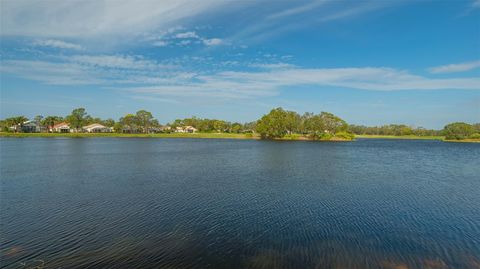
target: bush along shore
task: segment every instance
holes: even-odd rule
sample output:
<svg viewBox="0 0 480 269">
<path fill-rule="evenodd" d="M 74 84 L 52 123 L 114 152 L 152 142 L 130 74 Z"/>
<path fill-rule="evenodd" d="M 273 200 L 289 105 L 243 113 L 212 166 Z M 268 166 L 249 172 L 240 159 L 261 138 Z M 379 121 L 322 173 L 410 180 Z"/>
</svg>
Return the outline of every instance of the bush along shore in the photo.
<svg viewBox="0 0 480 269">
<path fill-rule="evenodd" d="M 357 138 L 396 139 L 430 139 L 457 142 L 480 142 L 480 124 L 470 124 L 459 122 L 448 124 L 441 130 L 432 130 L 395 124 L 371 127 L 356 125 L 350 125 L 345 121 L 332 113 L 322 112 L 318 114 L 308 113 L 301 115 L 296 112 L 277 108 L 273 109 L 256 121 L 244 123 L 232 122 L 215 119 L 204 119 L 196 117 L 181 119 L 162 125 L 150 112 L 143 110 L 138 111 L 134 114 L 127 114 L 116 121 L 112 119 L 101 119 L 87 115 L 85 108 L 76 108 L 68 116 L 37 116 L 30 120 L 23 116 L 12 117 L 0 120 L 0 137 L 126 137 L 175 138 L 212 138 L 245 139 L 319 141 L 351 141 Z"/>
</svg>

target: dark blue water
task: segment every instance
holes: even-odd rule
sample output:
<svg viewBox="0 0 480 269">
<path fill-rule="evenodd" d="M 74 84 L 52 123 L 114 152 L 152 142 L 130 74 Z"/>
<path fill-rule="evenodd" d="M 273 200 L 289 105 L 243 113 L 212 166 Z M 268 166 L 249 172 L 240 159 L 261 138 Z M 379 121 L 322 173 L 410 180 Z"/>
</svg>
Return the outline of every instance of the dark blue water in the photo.
<svg viewBox="0 0 480 269">
<path fill-rule="evenodd" d="M 0 143 L 1 160 L 0 225 L 0 267 L 22 268 L 21 262 L 27 262 L 27 266 L 43 261 L 46 268 L 480 268 L 480 144 L 460 143 L 446 143 L 437 141 L 363 140 L 347 143 L 277 142 L 245 140 L 88 138 L 83 139 L 1 138 Z"/>
</svg>

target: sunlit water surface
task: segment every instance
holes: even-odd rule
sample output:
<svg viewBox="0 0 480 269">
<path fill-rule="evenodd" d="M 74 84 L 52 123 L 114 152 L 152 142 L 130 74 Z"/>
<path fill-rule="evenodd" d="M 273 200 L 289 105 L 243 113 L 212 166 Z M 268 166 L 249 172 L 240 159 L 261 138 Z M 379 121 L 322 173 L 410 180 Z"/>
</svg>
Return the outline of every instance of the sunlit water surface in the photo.
<svg viewBox="0 0 480 269">
<path fill-rule="evenodd" d="M 448 143 L 437 141 L 363 140 L 347 143 L 278 142 L 245 140 L 98 138 L 77 139 L 33 138 L 1 138 L 0 143 L 1 160 L 0 225 L 0 267 L 22 268 L 21 263 L 33 264 L 42 260 L 47 268 L 480 268 L 480 144 Z"/>
</svg>

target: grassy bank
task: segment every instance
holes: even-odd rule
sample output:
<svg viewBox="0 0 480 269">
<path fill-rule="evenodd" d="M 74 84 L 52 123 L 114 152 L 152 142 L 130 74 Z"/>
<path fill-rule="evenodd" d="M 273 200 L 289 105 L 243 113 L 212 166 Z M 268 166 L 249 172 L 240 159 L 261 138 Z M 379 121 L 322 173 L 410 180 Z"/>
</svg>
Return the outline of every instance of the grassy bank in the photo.
<svg viewBox="0 0 480 269">
<path fill-rule="evenodd" d="M 49 137 L 62 137 L 77 138 L 100 137 L 136 138 L 185 138 L 224 139 L 260 139 L 259 134 L 247 134 L 225 133 L 169 133 L 147 134 L 134 134 L 112 133 L 14 133 L 0 132 L 0 137 Z M 341 141 L 350 141 L 352 140 L 336 137 L 334 137 L 328 140 L 313 140 L 304 136 L 290 136 L 292 137 L 285 136 L 287 137 L 275 139 L 275 140 L 288 141 L 334 141 L 332 142 Z"/>
<path fill-rule="evenodd" d="M 85 138 L 92 137 L 107 137 L 130 138 L 193 138 L 216 139 L 260 139 L 259 135 L 255 134 L 218 133 L 169 133 L 147 134 L 134 134 L 112 133 L 16 133 L 0 132 L 0 137 L 55 137 Z M 457 142 L 480 143 L 480 139 L 450 140 L 445 140 L 443 136 L 399 136 L 377 135 L 356 135 L 355 138 L 376 139 L 402 139 L 413 140 L 417 139 L 424 140 L 439 140 L 447 142 Z M 308 137 L 302 136 L 285 136 L 287 137 L 275 139 L 275 140 L 288 141 L 325 141 L 338 142 L 353 141 L 348 139 L 337 137 L 333 137 L 328 140 L 313 140 Z"/>
<path fill-rule="evenodd" d="M 480 143 L 480 139 L 465 139 L 461 140 L 443 140 L 446 142 L 463 143 Z"/>
<path fill-rule="evenodd" d="M 225 133 L 169 133 L 147 134 L 134 134 L 112 133 L 12 133 L 0 132 L 0 137 L 64 137 L 77 138 L 100 137 L 107 137 L 130 138 L 204 138 L 245 139 L 256 139 L 260 137 L 243 134 Z"/>
<path fill-rule="evenodd" d="M 453 140 L 448 140 L 443 136 L 416 136 L 412 135 L 406 136 L 398 136 L 378 135 L 356 135 L 355 138 L 377 139 L 396 139 L 417 140 L 440 140 L 446 142 L 470 143 L 480 143 L 480 139 L 473 139 Z"/>
<path fill-rule="evenodd" d="M 416 140 L 444 140 L 444 137 L 442 136 L 417 136 L 413 135 L 401 136 L 381 135 L 355 135 L 355 138 L 359 138 L 376 139 L 397 139 Z"/>
</svg>

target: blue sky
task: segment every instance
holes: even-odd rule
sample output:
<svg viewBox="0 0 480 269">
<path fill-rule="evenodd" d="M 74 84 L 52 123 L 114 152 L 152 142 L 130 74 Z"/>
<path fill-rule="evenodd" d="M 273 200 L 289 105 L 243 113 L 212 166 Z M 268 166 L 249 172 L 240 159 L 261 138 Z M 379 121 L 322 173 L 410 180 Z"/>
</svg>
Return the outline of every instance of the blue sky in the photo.
<svg viewBox="0 0 480 269">
<path fill-rule="evenodd" d="M 1 0 L 1 43 L 0 56 L 1 88 L 0 116 L 66 115 L 75 107 L 85 107 L 92 116 L 115 119 L 141 109 L 148 109 L 163 123 L 192 115 L 244 122 L 254 120 L 278 105 L 301 113 L 326 111 L 333 112 L 351 123 L 369 125 L 399 123 L 430 128 L 440 128 L 452 121 L 480 122 L 480 0 L 422 1 L 226 1 L 214 0 L 192 1 L 19 1 Z"/>
</svg>

